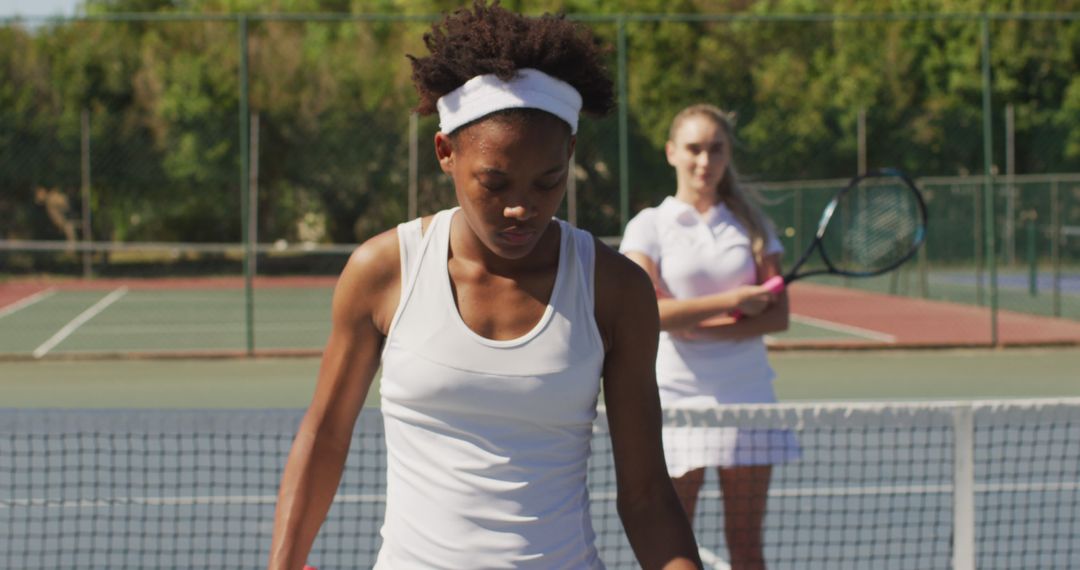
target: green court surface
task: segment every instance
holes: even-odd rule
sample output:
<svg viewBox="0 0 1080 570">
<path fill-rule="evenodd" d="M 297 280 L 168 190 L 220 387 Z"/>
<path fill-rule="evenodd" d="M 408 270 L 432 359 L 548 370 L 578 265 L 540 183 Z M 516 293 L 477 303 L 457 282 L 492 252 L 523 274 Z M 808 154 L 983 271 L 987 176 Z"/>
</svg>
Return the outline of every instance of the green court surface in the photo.
<svg viewBox="0 0 1080 570">
<path fill-rule="evenodd" d="M 246 345 L 245 295 L 239 290 L 129 290 L 118 288 L 111 291 L 58 291 L 18 310 L 0 317 L 0 354 L 52 354 L 108 352 L 158 352 L 204 350 L 227 351 L 243 350 Z M 261 349 L 314 349 L 323 346 L 329 330 L 330 289 L 305 287 L 258 290 L 253 298 L 256 306 L 254 333 Z"/>
<path fill-rule="evenodd" d="M 302 408 L 309 402 L 319 362 L 313 358 L 262 358 L 258 359 L 54 361 L 24 361 L 0 363 L 0 392 L 4 395 L 1 407 L 66 408 Z M 912 351 L 775 353 L 770 357 L 777 372 L 776 388 L 781 401 L 968 399 L 1020 398 L 1080 396 L 1076 370 L 1080 370 L 1080 349 L 1014 349 L 1002 350 Z M 377 388 L 372 389 L 367 402 L 377 406 Z"/>
<path fill-rule="evenodd" d="M 101 290 L 54 290 L 7 311 L 0 310 L 0 357 L 50 357 L 68 355 L 197 352 L 243 352 L 247 345 L 244 291 L 224 289 L 147 290 L 118 288 Z M 260 351 L 317 351 L 323 346 L 329 333 L 331 289 L 326 287 L 282 287 L 256 290 L 254 296 L 254 345 Z M 872 331 L 854 330 L 824 321 L 807 322 L 794 315 L 790 331 L 774 336 L 773 341 L 824 341 L 857 342 L 880 340 Z"/>
</svg>

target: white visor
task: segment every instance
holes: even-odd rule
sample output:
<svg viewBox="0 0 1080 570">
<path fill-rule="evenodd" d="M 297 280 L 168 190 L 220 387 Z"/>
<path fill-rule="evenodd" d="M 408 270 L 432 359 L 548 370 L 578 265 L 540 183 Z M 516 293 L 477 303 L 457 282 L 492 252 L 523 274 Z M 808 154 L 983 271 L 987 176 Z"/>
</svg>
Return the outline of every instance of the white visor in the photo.
<svg viewBox="0 0 1080 570">
<path fill-rule="evenodd" d="M 576 134 L 582 99 L 578 91 L 567 83 L 535 69 L 528 68 L 518 70 L 516 76 L 507 82 L 490 73 L 472 78 L 460 87 L 438 99 L 437 104 L 440 120 L 440 131 L 448 134 L 468 123 L 500 110 L 518 108 L 530 108 L 542 110 L 557 116 L 569 125 L 572 133 Z"/>
</svg>

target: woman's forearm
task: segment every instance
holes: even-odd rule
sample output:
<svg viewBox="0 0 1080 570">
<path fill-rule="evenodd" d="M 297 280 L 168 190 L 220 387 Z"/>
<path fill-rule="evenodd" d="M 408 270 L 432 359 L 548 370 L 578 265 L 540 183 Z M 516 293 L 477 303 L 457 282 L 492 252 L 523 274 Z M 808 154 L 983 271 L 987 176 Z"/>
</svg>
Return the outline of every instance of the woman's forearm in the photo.
<svg viewBox="0 0 1080 570">
<path fill-rule="evenodd" d="M 768 334 L 782 332 L 789 329 L 790 313 L 787 295 L 782 293 L 775 303 L 763 312 L 753 317 L 746 317 L 738 320 L 725 318 L 714 323 L 703 323 L 689 331 L 691 335 L 717 340 L 739 340 L 756 337 Z"/>
<path fill-rule="evenodd" d="M 657 489 L 655 493 L 630 499 L 621 498 L 618 502 L 618 511 L 628 538 L 642 568 L 649 570 L 687 570 L 700 568 L 700 562 L 691 527 L 674 491 L 668 485 L 666 489 Z"/>
<path fill-rule="evenodd" d="M 336 441 L 302 429 L 295 439 L 282 477 L 274 523 L 269 570 L 296 570 L 302 568 L 320 527 L 329 509 L 337 490 L 347 456 L 349 441 Z"/>
<path fill-rule="evenodd" d="M 687 299 L 659 298 L 658 303 L 661 330 L 678 330 L 696 326 L 707 319 L 728 313 L 736 309 L 741 298 L 737 289 L 720 293 Z"/>
</svg>

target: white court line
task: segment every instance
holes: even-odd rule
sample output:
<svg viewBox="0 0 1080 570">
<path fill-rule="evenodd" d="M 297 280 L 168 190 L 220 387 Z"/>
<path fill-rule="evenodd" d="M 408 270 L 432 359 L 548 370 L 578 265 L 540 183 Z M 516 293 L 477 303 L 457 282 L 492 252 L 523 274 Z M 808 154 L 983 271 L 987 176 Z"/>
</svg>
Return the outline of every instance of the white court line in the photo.
<svg viewBox="0 0 1080 570">
<path fill-rule="evenodd" d="M 0 309 L 0 319 L 14 313 L 24 308 L 54 295 L 57 290 L 51 287 L 15 302 Z"/>
<path fill-rule="evenodd" d="M 201 505 L 230 505 L 275 504 L 278 500 L 277 495 L 208 495 L 204 496 L 143 497 L 120 497 L 93 499 L 62 500 L 39 498 L 29 498 L 0 500 L 0 509 L 23 507 L 71 508 L 96 508 L 120 505 L 182 506 Z M 382 494 L 339 494 L 334 497 L 334 503 L 353 503 L 366 504 L 386 502 L 386 496 Z"/>
<path fill-rule="evenodd" d="M 853 486 L 817 487 L 786 487 L 769 489 L 768 496 L 772 498 L 841 497 L 950 494 L 953 488 L 951 484 L 934 485 Z M 975 492 L 984 494 L 995 493 L 1035 493 L 1073 491 L 1080 491 L 1080 481 L 1063 481 L 1059 482 L 979 483 L 975 485 Z M 615 492 L 599 492 L 589 494 L 592 500 L 614 501 L 617 496 Z M 698 497 L 704 499 L 722 499 L 722 492 L 718 490 L 702 490 Z"/>
<path fill-rule="evenodd" d="M 714 570 L 731 570 L 731 566 L 726 561 L 710 550 L 703 547 L 699 547 L 699 556 L 703 565 L 707 568 L 711 568 Z"/>
<path fill-rule="evenodd" d="M 41 358 L 81 326 L 91 319 L 128 292 L 128 287 L 122 287 L 114 291 L 82 313 L 62 328 L 49 339 L 33 351 L 34 358 Z"/>
<path fill-rule="evenodd" d="M 131 325 L 122 323 L 109 325 L 96 325 L 93 333 L 98 336 L 113 335 L 165 335 L 188 334 L 194 335 L 207 334 L 233 334 L 246 332 L 246 326 L 242 323 L 235 323 L 211 323 L 204 325 L 197 324 L 172 326 L 167 323 L 155 325 Z M 258 331 L 263 333 L 318 332 L 329 330 L 329 322 L 289 324 L 273 324 L 257 325 Z"/>
<path fill-rule="evenodd" d="M 40 498 L 0 499 L 0 510 L 21 507 L 74 508 L 93 508 L 132 504 L 164 506 L 272 504 L 278 500 L 277 495 L 228 495 L 136 497 L 115 497 L 111 498 L 63 500 Z M 769 489 L 769 497 L 848 497 L 872 495 L 923 495 L 952 493 L 952 485 L 911 485 L 907 486 L 833 487 L 812 487 Z M 1033 493 L 1075 491 L 1080 490 L 1080 481 L 1062 481 L 1057 482 L 1005 483 L 980 483 L 975 486 L 976 493 Z M 334 503 L 370 504 L 386 502 L 386 494 L 339 494 L 333 499 Z M 615 492 L 589 493 L 592 501 L 615 501 Z M 702 491 L 700 498 L 711 499 L 720 499 L 722 493 L 718 490 Z M 725 562 L 717 557 L 720 563 Z"/>
<path fill-rule="evenodd" d="M 277 497 L 272 495 L 236 495 L 234 496 L 199 496 L 177 497 L 122 497 L 98 499 L 61 500 L 49 499 L 14 499 L 0 502 L 0 508 L 31 507 L 64 508 L 98 508 L 122 505 L 177 506 L 208 505 L 232 505 L 273 504 L 277 502 Z"/>
<path fill-rule="evenodd" d="M 795 314 L 790 314 L 790 320 L 800 323 L 849 334 L 883 342 L 896 343 L 896 337 L 892 335 L 858 327 L 833 322 Z"/>
</svg>

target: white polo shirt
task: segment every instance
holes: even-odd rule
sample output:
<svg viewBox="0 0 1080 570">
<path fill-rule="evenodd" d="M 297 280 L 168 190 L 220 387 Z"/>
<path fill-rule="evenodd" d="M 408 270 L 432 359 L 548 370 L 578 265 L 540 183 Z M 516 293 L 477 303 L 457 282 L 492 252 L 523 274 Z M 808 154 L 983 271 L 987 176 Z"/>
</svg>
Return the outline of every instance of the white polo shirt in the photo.
<svg viewBox="0 0 1080 570">
<path fill-rule="evenodd" d="M 619 250 L 624 253 L 632 251 L 647 255 L 657 266 L 661 284 L 677 299 L 685 299 L 726 291 L 738 286 L 756 283 L 756 270 L 749 234 L 725 205 L 719 204 L 700 215 L 691 205 L 669 196 L 659 207 L 644 209 L 628 223 Z M 760 337 L 734 341 L 705 340 L 683 341 L 661 331 L 656 367 L 661 400 L 664 407 L 722 403 L 767 403 L 776 401 L 772 385 L 774 374 L 768 362 L 764 340 Z M 764 251 L 767 255 L 783 252 L 783 247 L 771 231 Z"/>
</svg>

